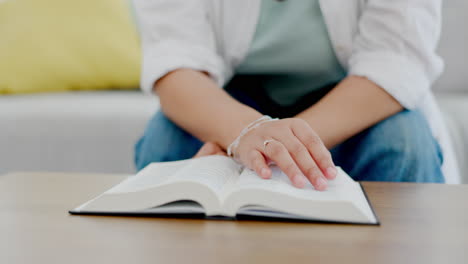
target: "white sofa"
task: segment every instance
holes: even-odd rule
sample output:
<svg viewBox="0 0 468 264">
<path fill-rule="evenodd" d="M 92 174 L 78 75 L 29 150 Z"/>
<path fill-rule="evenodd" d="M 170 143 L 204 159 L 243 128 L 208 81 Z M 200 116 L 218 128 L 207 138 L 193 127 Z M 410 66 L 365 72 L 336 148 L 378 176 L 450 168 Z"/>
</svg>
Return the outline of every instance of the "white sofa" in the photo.
<svg viewBox="0 0 468 264">
<path fill-rule="evenodd" d="M 136 140 L 142 133 L 146 122 L 158 107 L 158 99 L 143 94 L 137 91 L 107 91 L 103 92 L 75 92 L 52 94 L 9 96 L 0 96 L 0 175 L 9 171 L 63 171 L 86 172 L 134 173 L 133 147 Z M 445 22 L 440 51 L 447 64 L 446 73 L 434 86 L 453 139 L 459 165 L 462 171 L 462 182 L 468 183 L 468 132 L 468 78 L 464 65 L 468 58 L 465 48 L 468 43 L 468 31 L 459 26 L 468 24 L 468 19 L 463 16 L 468 10 L 468 2 L 464 0 L 444 1 Z"/>
</svg>

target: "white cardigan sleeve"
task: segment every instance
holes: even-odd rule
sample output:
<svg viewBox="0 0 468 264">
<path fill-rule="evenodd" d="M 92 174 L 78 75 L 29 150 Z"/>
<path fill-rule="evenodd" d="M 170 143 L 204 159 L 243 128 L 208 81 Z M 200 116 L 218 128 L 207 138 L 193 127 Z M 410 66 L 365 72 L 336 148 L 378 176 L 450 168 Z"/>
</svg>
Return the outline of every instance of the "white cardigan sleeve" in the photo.
<svg viewBox="0 0 468 264">
<path fill-rule="evenodd" d="M 134 0 L 135 11 L 140 29 L 142 52 L 141 88 L 146 92 L 150 93 L 156 81 L 171 71 L 182 68 L 189 68 L 208 72 L 215 81 L 219 81 L 222 71 L 222 61 L 216 50 L 216 43 L 214 33 L 209 20 L 207 9 L 206 1 L 162 0 Z"/>
<path fill-rule="evenodd" d="M 374 82 L 383 88 L 406 108 L 411 109 L 417 108 L 424 97 L 429 94 L 431 85 L 443 71 L 443 62 L 435 52 L 436 47 L 439 39 L 441 27 L 441 0 L 368 0 L 365 4 L 359 21 L 358 32 L 353 41 L 353 48 L 349 63 L 349 74 L 363 76 Z"/>
</svg>

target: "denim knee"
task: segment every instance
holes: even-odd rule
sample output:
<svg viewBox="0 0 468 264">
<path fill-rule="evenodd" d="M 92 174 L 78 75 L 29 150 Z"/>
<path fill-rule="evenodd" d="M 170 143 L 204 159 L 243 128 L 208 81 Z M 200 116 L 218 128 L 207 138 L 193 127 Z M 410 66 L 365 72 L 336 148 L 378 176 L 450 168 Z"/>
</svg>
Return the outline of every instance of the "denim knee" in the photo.
<svg viewBox="0 0 468 264">
<path fill-rule="evenodd" d="M 427 122 L 422 114 L 418 111 L 407 111 L 405 110 L 387 119 L 364 131 L 336 148 L 332 152 L 337 156 L 338 162 L 341 162 L 345 168 L 349 170 L 350 175 L 357 180 L 384 181 L 421 182 L 444 182 L 444 180 L 441 168 L 442 162 L 442 154 L 438 143 L 433 136 Z"/>
<path fill-rule="evenodd" d="M 192 157 L 198 150 L 203 143 L 179 127 L 170 120 L 159 110 L 148 123 L 143 135 L 138 141 L 135 146 L 135 154 L 134 159 L 137 170 L 140 170 L 150 163 L 153 162 L 158 162 L 171 161 L 185 159 Z"/>
<path fill-rule="evenodd" d="M 384 163 L 388 163 L 387 167 L 394 166 L 393 175 L 385 174 L 387 176 L 385 180 L 390 181 L 419 182 L 444 182 L 441 166 L 443 161 L 440 146 L 433 136 L 430 127 L 422 114 L 418 111 L 404 111 L 383 121 L 370 130 L 368 140 L 375 142 L 381 140 L 379 144 L 374 145 L 376 157 L 382 157 Z"/>
</svg>

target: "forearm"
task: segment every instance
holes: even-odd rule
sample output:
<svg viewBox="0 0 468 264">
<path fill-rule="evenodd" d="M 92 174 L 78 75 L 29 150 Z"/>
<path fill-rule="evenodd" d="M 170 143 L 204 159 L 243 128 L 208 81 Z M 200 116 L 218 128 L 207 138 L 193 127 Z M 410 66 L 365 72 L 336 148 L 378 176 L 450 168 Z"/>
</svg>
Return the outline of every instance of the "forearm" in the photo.
<svg viewBox="0 0 468 264">
<path fill-rule="evenodd" d="M 373 82 L 363 77 L 351 76 L 345 79 L 316 104 L 298 115 L 297 117 L 301 118 L 308 122 L 329 149 L 345 141 L 360 132 L 384 119 L 401 111 L 403 108 L 394 98 Z"/>
<path fill-rule="evenodd" d="M 205 142 L 209 141 L 214 142 L 225 148 L 237 137 L 242 129 L 248 124 L 262 115 L 257 111 L 245 105 L 240 103 L 234 99 L 222 89 L 219 88 L 216 83 L 205 74 L 200 72 L 188 69 L 179 69 L 168 74 L 157 82 L 155 86 L 155 90 L 159 96 L 163 112 L 173 121 L 181 127 L 196 137 Z"/>
</svg>

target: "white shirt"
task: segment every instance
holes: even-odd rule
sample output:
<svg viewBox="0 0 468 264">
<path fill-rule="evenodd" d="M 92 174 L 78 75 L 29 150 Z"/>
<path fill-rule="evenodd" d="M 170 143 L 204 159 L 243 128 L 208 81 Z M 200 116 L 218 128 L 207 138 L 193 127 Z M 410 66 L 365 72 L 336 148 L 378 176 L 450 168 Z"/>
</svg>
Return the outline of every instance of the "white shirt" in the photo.
<svg viewBox="0 0 468 264">
<path fill-rule="evenodd" d="M 420 109 L 428 120 L 434 136 L 440 144 L 444 155 L 443 171 L 447 183 L 459 183 L 460 179 L 456 162 L 449 137 L 440 112 L 430 89 L 431 85 L 443 71 L 443 63 L 435 51 L 440 36 L 442 0 L 320 0 L 321 8 L 335 52 L 341 64 L 350 75 L 363 76 L 379 85 L 407 109 Z M 255 31 L 260 11 L 261 0 L 134 0 L 140 26 L 143 55 L 141 86 L 144 91 L 151 92 L 155 81 L 171 71 L 181 68 L 189 68 L 208 72 L 221 88 L 230 80 L 236 68 L 246 56 Z"/>
</svg>

